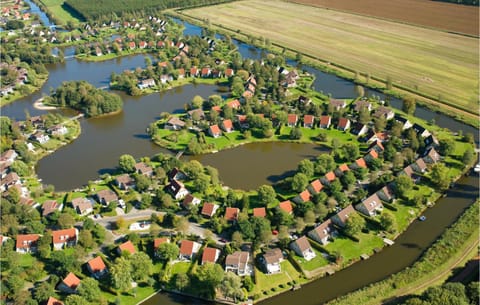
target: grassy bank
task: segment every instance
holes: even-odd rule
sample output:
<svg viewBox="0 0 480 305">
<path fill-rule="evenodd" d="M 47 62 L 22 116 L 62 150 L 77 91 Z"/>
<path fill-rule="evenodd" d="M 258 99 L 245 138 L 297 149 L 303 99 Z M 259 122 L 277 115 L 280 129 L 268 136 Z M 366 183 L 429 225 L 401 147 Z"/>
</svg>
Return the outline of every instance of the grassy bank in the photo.
<svg viewBox="0 0 480 305">
<path fill-rule="evenodd" d="M 30 84 L 22 85 L 28 88 L 23 92 L 20 91 L 22 90 L 14 90 L 14 93 L 1 98 L 0 101 L 0 107 L 2 107 L 9 104 L 14 102 L 17 100 L 30 95 L 35 92 L 42 88 L 45 83 L 48 79 L 48 74 L 37 74 L 37 85 L 34 86 Z M 28 92 L 27 94 L 25 93 Z"/>
<path fill-rule="evenodd" d="M 290 3 L 252 0 L 238 2 L 206 8 L 182 11 L 185 15 L 202 20 L 207 18 L 211 24 L 219 24 L 228 29 L 238 29 L 236 33 L 270 38 L 273 44 L 280 43 L 285 47 L 330 62 L 328 66 L 334 69 L 342 69 L 351 75 L 357 72 L 371 75 L 369 83 L 380 82 L 385 86 L 385 79 L 390 78 L 396 90 L 404 88 L 413 91 L 417 91 L 441 102 L 466 111 L 478 113 L 477 100 L 477 78 L 478 54 L 477 39 L 471 38 L 353 15 L 314 8 L 306 10 L 304 6 Z M 445 46 L 438 48 L 440 42 Z"/>
</svg>

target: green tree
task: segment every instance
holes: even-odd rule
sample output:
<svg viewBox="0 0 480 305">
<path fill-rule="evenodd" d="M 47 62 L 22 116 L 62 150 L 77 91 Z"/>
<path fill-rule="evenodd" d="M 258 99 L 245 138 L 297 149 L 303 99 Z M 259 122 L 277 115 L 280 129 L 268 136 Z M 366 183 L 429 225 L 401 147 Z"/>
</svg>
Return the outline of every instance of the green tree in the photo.
<svg viewBox="0 0 480 305">
<path fill-rule="evenodd" d="M 151 185 L 152 183 L 150 179 L 146 176 L 141 174 L 138 174 L 134 176 L 135 182 L 136 187 L 139 192 L 143 192 L 147 190 Z"/>
<path fill-rule="evenodd" d="M 397 197 L 404 198 L 405 198 L 406 193 L 412 189 L 413 185 L 412 179 L 406 175 L 401 175 L 397 176 L 394 181 L 395 184 L 394 191 Z"/>
<path fill-rule="evenodd" d="M 131 271 L 131 265 L 129 259 L 124 257 L 120 257 L 115 260 L 115 263 L 111 267 L 109 271 L 110 278 L 113 288 L 122 291 L 126 291 L 130 289 L 132 280 Z"/>
<path fill-rule="evenodd" d="M 297 192 L 301 192 L 306 189 L 306 188 L 308 184 L 308 179 L 306 175 L 302 173 L 298 173 L 294 175 L 291 186 L 292 190 Z"/>
<path fill-rule="evenodd" d="M 90 230 L 81 230 L 79 233 L 79 238 L 78 236 L 79 241 L 78 242 L 83 248 L 88 249 L 93 249 L 96 245 L 95 241 Z"/>
<path fill-rule="evenodd" d="M 313 162 L 308 159 L 303 159 L 305 160 L 300 161 L 297 168 L 297 171 L 304 174 L 309 178 L 312 178 L 314 174 L 315 167 L 313 163 Z"/>
<path fill-rule="evenodd" d="M 358 214 L 356 213 L 351 213 L 347 219 L 345 225 L 344 229 L 347 234 L 353 236 L 357 234 L 364 228 L 366 223 L 364 218 Z"/>
<path fill-rule="evenodd" d="M 351 143 L 347 143 L 342 146 L 342 150 L 344 158 L 349 161 L 352 161 L 358 158 L 359 154 L 359 150 L 358 145 Z"/>
<path fill-rule="evenodd" d="M 215 290 L 217 286 L 221 283 L 224 277 L 224 273 L 223 269 L 219 264 L 215 264 L 207 262 L 207 263 L 202 265 L 197 268 L 195 275 L 204 293 L 207 297 L 212 298 L 215 296 Z"/>
<path fill-rule="evenodd" d="M 297 140 L 301 139 L 302 135 L 302 132 L 300 128 L 296 127 L 292 129 L 289 136 L 291 140 Z"/>
<path fill-rule="evenodd" d="M 436 163 L 432 168 L 430 173 L 430 177 L 433 184 L 437 186 L 441 191 L 445 190 L 449 187 L 451 180 L 451 179 L 449 175 L 449 169 L 442 163 Z"/>
<path fill-rule="evenodd" d="M 90 305 L 90 303 L 83 297 L 79 295 L 73 295 L 75 294 L 67 296 L 67 297 L 65 301 L 65 305 Z"/>
<path fill-rule="evenodd" d="M 178 290 L 182 291 L 186 289 L 190 284 L 190 277 L 185 273 L 180 273 L 175 275 L 175 286 Z"/>
<path fill-rule="evenodd" d="M 151 259 L 146 253 L 142 252 L 136 252 L 130 257 L 131 271 L 132 269 L 131 275 L 134 281 L 144 281 L 152 274 L 153 268 L 153 264 Z"/>
<path fill-rule="evenodd" d="M 358 119 L 358 121 L 362 124 L 367 124 L 371 121 L 371 117 L 370 112 L 367 107 L 362 107 L 359 112 Z"/>
<path fill-rule="evenodd" d="M 94 303 L 99 301 L 101 297 L 101 290 L 100 290 L 98 281 L 92 278 L 88 277 L 84 279 L 82 279 L 81 284 L 78 288 L 78 292 L 80 296 L 81 296 L 89 302 L 90 302 Z"/>
<path fill-rule="evenodd" d="M 416 107 L 416 100 L 411 97 L 406 97 L 405 99 L 404 97 L 402 109 L 406 114 L 413 115 L 415 111 Z"/>
<path fill-rule="evenodd" d="M 120 156 L 119 161 L 119 167 L 123 172 L 128 173 L 133 173 L 135 170 L 135 166 L 136 162 L 133 156 L 132 156 L 128 154 L 123 154 L 125 155 Z"/>
<path fill-rule="evenodd" d="M 46 302 L 50 296 L 55 296 L 55 289 L 54 285 L 53 285 L 47 281 L 43 281 L 36 287 L 35 287 L 33 295 L 35 300 L 36 300 L 41 303 Z"/>
<path fill-rule="evenodd" d="M 201 96 L 197 95 L 195 96 L 194 96 L 192 100 L 192 104 L 193 108 L 198 109 L 202 108 L 202 107 L 204 100 Z"/>
<path fill-rule="evenodd" d="M 451 155 L 455 151 L 455 147 L 456 145 L 454 140 L 450 138 L 446 139 L 443 139 L 439 141 L 440 146 L 439 148 L 440 152 L 442 155 L 447 156 Z"/>
<path fill-rule="evenodd" d="M 392 234 L 397 232 L 397 225 L 395 217 L 391 213 L 387 211 L 383 211 L 379 218 L 380 224 L 383 229 Z"/>
<path fill-rule="evenodd" d="M 24 177 L 31 175 L 31 168 L 21 160 L 15 160 L 11 166 L 11 170 L 17 173 L 19 176 Z"/>
<path fill-rule="evenodd" d="M 66 213 L 61 213 L 58 218 L 57 222 L 60 227 L 60 228 L 64 229 L 73 227 L 73 226 L 75 223 L 75 219 L 70 214 Z"/>
<path fill-rule="evenodd" d="M 155 253 L 162 259 L 167 261 L 171 261 L 175 259 L 179 256 L 179 248 L 176 244 L 172 243 L 162 243 L 158 248 Z"/>
<path fill-rule="evenodd" d="M 468 147 L 464 153 L 462 157 L 463 164 L 466 166 L 469 166 L 473 162 L 475 158 L 475 154 L 473 149 L 472 147 Z"/>
<path fill-rule="evenodd" d="M 380 132 L 384 130 L 385 130 L 387 123 L 386 119 L 382 116 L 374 119 L 374 124 L 375 130 L 376 132 Z"/>
<path fill-rule="evenodd" d="M 18 293 L 23 288 L 24 284 L 24 280 L 18 275 L 14 274 L 15 275 L 11 275 L 5 280 L 4 285 L 4 289 L 2 290 L 2 294 L 6 294 L 8 296 L 12 297 Z"/>
<path fill-rule="evenodd" d="M 240 277 L 235 274 L 231 272 L 227 272 L 219 286 L 219 288 L 223 295 L 228 298 L 232 299 L 236 304 L 237 300 L 243 300 L 245 296 L 242 287 L 242 282 Z"/>
<path fill-rule="evenodd" d="M 258 199 L 262 206 L 266 206 L 270 203 L 274 202 L 276 197 L 276 193 L 272 186 L 268 185 L 262 185 L 257 189 L 258 195 Z"/>
</svg>

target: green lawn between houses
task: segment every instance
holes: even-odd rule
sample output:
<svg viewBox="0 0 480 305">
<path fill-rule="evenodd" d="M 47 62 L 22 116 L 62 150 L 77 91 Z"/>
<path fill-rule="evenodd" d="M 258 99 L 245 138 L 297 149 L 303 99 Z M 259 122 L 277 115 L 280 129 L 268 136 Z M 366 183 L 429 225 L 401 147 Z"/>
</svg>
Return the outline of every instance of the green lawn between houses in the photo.
<svg viewBox="0 0 480 305">
<path fill-rule="evenodd" d="M 317 256 L 307 262 L 304 258 L 297 255 L 292 252 L 293 258 L 299 263 L 303 270 L 309 271 L 313 271 L 319 268 L 327 266 L 329 263 L 328 259 L 324 257 L 323 253 L 312 247 L 312 248 L 316 255 Z"/>
<path fill-rule="evenodd" d="M 333 239 L 335 240 L 324 247 L 331 253 L 335 253 L 337 252 L 341 255 L 343 259 L 342 263 L 347 264 L 360 259 L 360 255 L 365 254 L 369 255 L 373 254 L 373 249 L 378 248 L 382 248 L 384 245 L 382 238 L 378 236 L 364 233 L 360 233 L 355 236 L 359 239 L 359 242 L 356 242 L 349 238 L 342 235 L 339 235 Z"/>
<path fill-rule="evenodd" d="M 294 280 L 298 281 L 301 275 L 293 266 L 288 260 L 284 260 L 281 264 L 281 268 L 282 272 L 277 274 L 267 274 L 255 267 L 256 279 L 256 283 L 252 292 L 250 292 L 251 295 L 260 294 L 272 290 L 272 288 L 281 290 L 280 285 L 284 285 L 284 288 L 288 287 L 288 283 L 294 282 Z"/>
</svg>

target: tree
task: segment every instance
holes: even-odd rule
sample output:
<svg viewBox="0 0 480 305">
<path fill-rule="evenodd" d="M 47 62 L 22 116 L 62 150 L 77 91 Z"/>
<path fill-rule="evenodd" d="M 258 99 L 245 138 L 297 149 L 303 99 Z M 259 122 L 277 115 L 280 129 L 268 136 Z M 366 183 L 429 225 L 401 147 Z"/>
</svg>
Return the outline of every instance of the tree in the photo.
<svg viewBox="0 0 480 305">
<path fill-rule="evenodd" d="M 72 253 L 67 253 L 64 251 L 55 251 L 51 253 L 51 266 L 55 266 L 55 273 L 59 276 L 64 276 L 71 272 L 78 272 L 81 268 L 81 264 L 77 256 L 80 253 L 76 252 Z"/>
<path fill-rule="evenodd" d="M 370 122 L 371 121 L 371 117 L 370 112 L 367 107 L 362 107 L 359 112 L 358 119 L 358 121 L 362 124 L 366 124 Z"/>
<path fill-rule="evenodd" d="M 380 132 L 384 130 L 386 128 L 387 122 L 385 118 L 386 117 L 381 116 L 379 117 L 374 119 L 374 123 L 375 131 Z"/>
<path fill-rule="evenodd" d="M 258 188 L 258 199 L 260 203 L 264 206 L 266 206 L 270 203 L 274 202 L 276 197 L 276 193 L 272 186 L 268 185 L 263 185 Z"/>
<path fill-rule="evenodd" d="M 359 152 L 359 150 L 358 145 L 356 145 L 352 143 L 346 143 L 346 144 L 342 146 L 343 155 L 346 160 L 351 161 L 352 161 L 358 158 Z"/>
<path fill-rule="evenodd" d="M 233 299 L 235 303 L 239 300 L 243 300 L 245 296 L 243 291 L 242 289 L 242 285 L 241 278 L 232 272 L 226 272 L 226 273 L 222 282 L 220 283 L 219 288 L 222 293 L 225 297 Z"/>
<path fill-rule="evenodd" d="M 135 166 L 136 162 L 133 156 L 132 156 L 128 154 L 123 154 L 125 155 L 120 156 L 119 161 L 119 167 L 123 172 L 128 173 L 133 173 L 135 170 Z"/>
<path fill-rule="evenodd" d="M 396 197 L 405 198 L 406 193 L 412 189 L 413 185 L 412 179 L 409 176 L 401 174 L 402 175 L 397 176 L 394 181 L 395 185 L 394 189 Z"/>
<path fill-rule="evenodd" d="M 140 205 L 139 208 L 141 209 L 145 209 L 149 207 L 152 203 L 152 196 L 148 193 L 142 193 L 140 201 Z"/>
<path fill-rule="evenodd" d="M 302 135 L 302 132 L 300 128 L 296 127 L 294 128 L 290 131 L 290 136 L 289 134 L 290 139 L 294 140 L 298 140 L 301 139 Z"/>
<path fill-rule="evenodd" d="M 90 305 L 90 304 L 86 299 L 79 295 L 74 295 L 74 294 L 68 296 L 65 301 L 65 305 Z"/>
<path fill-rule="evenodd" d="M 315 214 L 312 210 L 307 210 L 304 215 L 304 220 L 307 225 L 312 225 L 314 224 L 316 219 Z"/>
<path fill-rule="evenodd" d="M 353 187 L 357 179 L 352 171 L 346 171 L 340 179 L 342 183 L 345 188 L 349 188 Z"/>
<path fill-rule="evenodd" d="M 146 176 L 141 174 L 137 174 L 134 178 L 135 178 L 135 185 L 137 189 L 139 192 L 143 192 L 147 190 L 151 185 L 151 179 Z"/>
<path fill-rule="evenodd" d="M 441 154 L 445 156 L 449 156 L 450 155 L 454 152 L 455 148 L 456 145 L 454 140 L 450 138 L 446 139 L 443 139 L 439 141 L 440 146 L 439 149 Z"/>
<path fill-rule="evenodd" d="M 175 286 L 178 290 L 182 291 L 190 285 L 190 277 L 185 273 L 180 273 L 175 275 Z"/>
<path fill-rule="evenodd" d="M 322 175 L 326 173 L 335 169 L 336 165 L 334 158 L 331 155 L 327 154 L 321 154 L 321 155 L 317 157 L 315 164 L 315 173 Z"/>
<path fill-rule="evenodd" d="M 195 179 L 199 177 L 203 172 L 203 166 L 199 161 L 195 160 L 191 160 L 184 164 L 183 168 L 182 168 L 186 175 L 191 179 Z"/>
<path fill-rule="evenodd" d="M 300 161 L 298 165 L 297 171 L 304 174 L 309 178 L 313 177 L 315 168 L 313 162 L 308 159 L 303 159 L 305 160 Z"/>
<path fill-rule="evenodd" d="M 197 268 L 195 275 L 203 289 L 204 294 L 210 298 L 213 298 L 215 294 L 215 289 L 217 285 L 221 283 L 224 277 L 224 272 L 222 267 L 218 264 L 211 263 L 207 262 L 207 263 L 202 265 Z"/>
<path fill-rule="evenodd" d="M 18 275 L 14 274 L 15 275 L 11 275 L 5 280 L 4 285 L 4 289 L 2 290 L 2 294 L 5 294 L 11 297 L 15 295 L 23 288 L 24 284 L 24 280 Z"/>
<path fill-rule="evenodd" d="M 52 236 L 49 230 L 44 235 L 40 237 L 37 243 L 37 252 L 40 257 L 44 259 L 49 257 L 51 252 L 51 248 Z"/>
<path fill-rule="evenodd" d="M 153 266 L 152 260 L 150 258 L 146 253 L 142 252 L 135 252 L 130 258 L 130 263 L 132 272 L 131 274 L 133 281 L 144 281 L 152 274 Z"/>
<path fill-rule="evenodd" d="M 95 247 L 97 245 L 96 244 L 93 238 L 92 234 L 90 230 L 81 230 L 79 233 L 78 242 L 83 248 L 87 249 L 91 249 Z"/>
<path fill-rule="evenodd" d="M 75 224 L 75 219 L 70 214 L 66 213 L 61 213 L 57 221 L 58 225 L 63 229 L 70 228 Z"/>
<path fill-rule="evenodd" d="M 358 97 L 360 97 L 360 98 L 364 96 L 365 92 L 363 86 L 359 85 L 355 85 L 355 91 Z"/>
<path fill-rule="evenodd" d="M 451 179 L 449 175 L 449 169 L 442 163 L 436 163 L 432 168 L 431 170 L 430 177 L 433 184 L 437 186 L 441 191 L 445 190 L 449 187 Z"/>
<path fill-rule="evenodd" d="M 300 234 L 302 233 L 306 226 L 304 219 L 302 217 L 298 217 L 296 218 L 295 219 L 295 228 L 297 233 Z"/>
<path fill-rule="evenodd" d="M 387 211 L 383 211 L 379 218 L 379 219 L 381 227 L 388 232 L 392 234 L 397 232 L 397 225 L 395 217 L 389 212 Z"/>
<path fill-rule="evenodd" d="M 47 301 L 50 296 L 54 296 L 55 294 L 55 289 L 54 285 L 53 285 L 47 281 L 42 281 L 35 289 L 33 294 L 34 298 L 34 299 L 41 303 Z"/>
<path fill-rule="evenodd" d="M 298 173 L 293 177 L 291 186 L 292 190 L 296 191 L 297 192 L 302 192 L 307 187 L 308 183 L 308 179 L 306 175 L 302 173 Z"/>
<path fill-rule="evenodd" d="M 415 111 L 416 107 L 416 100 L 411 97 L 406 97 L 403 101 L 403 103 L 402 110 L 406 113 L 410 115 L 413 115 Z"/>
<path fill-rule="evenodd" d="M 29 166 L 22 161 L 20 160 L 15 160 L 11 166 L 11 170 L 14 172 L 16 172 L 19 176 L 24 177 L 31 175 L 31 170 Z"/>
<path fill-rule="evenodd" d="M 189 222 L 187 218 L 180 216 L 175 218 L 174 223 L 175 229 L 183 234 L 185 234 L 188 232 L 189 226 Z"/>
<path fill-rule="evenodd" d="M 192 100 L 192 104 L 193 108 L 198 109 L 200 109 L 202 107 L 204 100 L 201 96 L 197 95 L 195 96 L 194 96 Z"/>
<path fill-rule="evenodd" d="M 360 232 L 365 226 L 365 219 L 361 216 L 356 213 L 351 213 L 347 219 L 345 225 L 344 229 L 347 234 L 351 236 L 353 236 Z"/>
<path fill-rule="evenodd" d="M 126 291 L 130 289 L 132 280 L 131 273 L 131 265 L 129 259 L 124 257 L 120 257 L 115 260 L 115 263 L 111 267 L 109 271 L 110 278 L 112 286 L 116 289 L 120 291 Z"/>
<path fill-rule="evenodd" d="M 90 277 L 86 277 L 88 278 L 82 279 L 81 284 L 78 288 L 78 291 L 79 295 L 86 299 L 88 301 L 94 303 L 100 300 L 101 296 L 101 290 L 100 290 L 98 281 Z"/>
<path fill-rule="evenodd" d="M 472 163 L 475 158 L 475 154 L 473 149 L 472 147 L 468 147 L 464 153 L 462 157 L 463 164 L 466 166 L 468 166 Z"/>
</svg>

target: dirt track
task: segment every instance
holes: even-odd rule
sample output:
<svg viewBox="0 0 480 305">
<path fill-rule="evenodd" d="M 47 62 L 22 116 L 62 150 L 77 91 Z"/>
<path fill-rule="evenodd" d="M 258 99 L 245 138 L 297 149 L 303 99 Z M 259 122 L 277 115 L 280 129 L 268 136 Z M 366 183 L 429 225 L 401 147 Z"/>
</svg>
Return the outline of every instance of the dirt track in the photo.
<svg viewBox="0 0 480 305">
<path fill-rule="evenodd" d="M 292 2 L 344 11 L 349 12 L 403 22 L 440 29 L 453 32 L 462 33 L 470 35 L 479 36 L 479 9 L 475 6 L 460 5 L 449 3 L 424 0 L 389 0 L 387 6 L 385 0 L 364 0 L 360 1 L 356 0 L 289 0 Z"/>
</svg>

